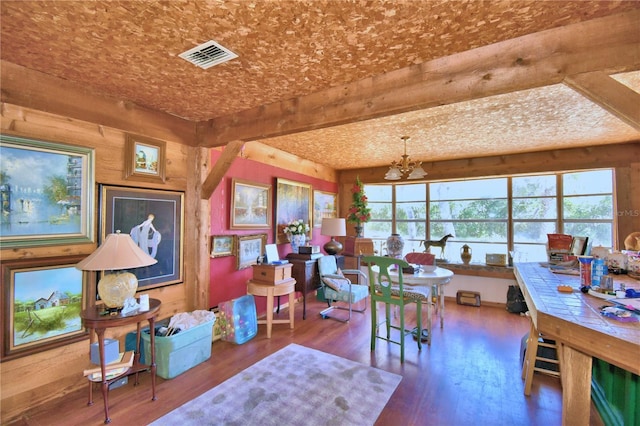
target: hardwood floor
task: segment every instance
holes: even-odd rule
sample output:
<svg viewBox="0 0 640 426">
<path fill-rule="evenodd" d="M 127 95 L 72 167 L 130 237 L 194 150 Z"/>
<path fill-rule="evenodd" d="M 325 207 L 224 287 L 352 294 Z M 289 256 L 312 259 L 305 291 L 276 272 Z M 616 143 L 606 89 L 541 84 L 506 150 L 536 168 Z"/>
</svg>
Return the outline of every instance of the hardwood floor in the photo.
<svg viewBox="0 0 640 426">
<path fill-rule="evenodd" d="M 416 342 L 409 336 L 406 341 L 404 366 L 399 362 L 399 346 L 378 340 L 375 352 L 370 352 L 370 315 L 355 313 L 348 324 L 322 319 L 318 314 L 326 305 L 312 299 L 307 305 L 307 319 L 302 321 L 302 307 L 297 305 L 295 329 L 291 331 L 287 325 L 274 324 L 271 339 L 266 339 L 266 327 L 260 324 L 256 338 L 241 345 L 218 341 L 212 345 L 212 355 L 209 360 L 170 380 L 157 379 L 157 401 L 151 401 L 149 373 L 141 373 L 141 386 L 133 386 L 133 376 L 128 384 L 110 392 L 110 414 L 113 425 L 145 425 L 236 374 L 261 359 L 291 343 L 296 343 L 402 375 L 403 379 L 378 419 L 376 425 L 561 425 L 561 387 L 558 379 L 536 374 L 530 398 L 523 395 L 520 365 L 520 340 L 529 328 L 528 320 L 498 307 L 484 306 L 478 308 L 458 305 L 447 300 L 444 330 L 434 319 L 433 342 L 418 352 Z M 94 406 L 87 406 L 87 389 L 65 394 L 54 404 L 34 408 L 24 413 L 17 425 L 103 425 L 104 415 L 101 393 L 96 389 Z M 602 424 L 592 408 L 592 426 Z M 286 318 L 288 314 L 285 309 L 276 316 Z M 367 392 L 367 389 L 353 389 L 354 392 Z M 408 320 L 415 320 L 415 315 L 408 315 Z"/>
</svg>

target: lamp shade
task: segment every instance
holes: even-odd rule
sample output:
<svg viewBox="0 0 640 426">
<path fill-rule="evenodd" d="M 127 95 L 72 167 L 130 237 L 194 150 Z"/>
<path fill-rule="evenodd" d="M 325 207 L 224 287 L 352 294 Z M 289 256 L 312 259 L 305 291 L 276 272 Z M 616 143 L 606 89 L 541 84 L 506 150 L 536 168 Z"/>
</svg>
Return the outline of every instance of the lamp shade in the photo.
<svg viewBox="0 0 640 426">
<path fill-rule="evenodd" d="M 128 234 L 122 234 L 118 231 L 118 233 L 108 234 L 104 242 L 97 250 L 77 264 L 76 268 L 81 270 L 98 271 L 118 270 L 129 269 L 152 265 L 158 261 L 146 253 L 139 247 Z"/>
<path fill-rule="evenodd" d="M 321 235 L 330 236 L 346 236 L 346 220 L 343 218 L 323 218 L 321 228 Z"/>
</svg>

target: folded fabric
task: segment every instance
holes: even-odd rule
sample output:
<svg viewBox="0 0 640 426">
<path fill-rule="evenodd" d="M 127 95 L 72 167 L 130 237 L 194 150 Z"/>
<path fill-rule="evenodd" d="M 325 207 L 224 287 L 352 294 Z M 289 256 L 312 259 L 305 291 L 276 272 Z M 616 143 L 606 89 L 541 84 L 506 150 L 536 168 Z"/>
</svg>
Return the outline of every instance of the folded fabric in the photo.
<svg viewBox="0 0 640 426">
<path fill-rule="evenodd" d="M 348 290 L 348 287 L 350 283 L 349 279 L 344 278 L 334 277 L 330 277 L 324 276 L 322 279 L 325 284 L 332 289 L 336 291 L 341 291 L 344 289 Z"/>
</svg>

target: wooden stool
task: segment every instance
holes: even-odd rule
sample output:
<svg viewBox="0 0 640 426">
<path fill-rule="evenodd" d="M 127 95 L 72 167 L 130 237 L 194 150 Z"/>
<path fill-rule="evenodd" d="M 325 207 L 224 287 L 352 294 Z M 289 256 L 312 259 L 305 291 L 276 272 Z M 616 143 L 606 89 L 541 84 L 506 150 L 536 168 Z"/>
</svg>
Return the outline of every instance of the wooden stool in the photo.
<svg viewBox="0 0 640 426">
<path fill-rule="evenodd" d="M 538 372 L 560 378 L 560 360 L 561 358 L 560 347 L 555 341 L 549 340 L 545 340 L 541 334 L 537 330 L 533 321 L 527 311 L 526 315 L 530 318 L 531 325 L 526 347 L 526 353 L 522 368 L 522 377 L 525 381 L 524 386 L 524 393 L 527 397 L 531 394 L 531 390 L 534 372 Z M 556 358 L 550 358 L 538 353 L 540 347 L 555 350 Z M 542 363 L 548 363 L 557 366 L 557 370 L 546 368 L 537 365 L 538 360 Z"/>
<path fill-rule="evenodd" d="M 293 330 L 294 326 L 295 285 L 296 279 L 289 279 L 277 284 L 266 284 L 250 280 L 247 283 L 247 293 L 256 296 L 267 296 L 267 305 L 266 320 L 258 320 L 257 324 L 267 324 L 267 338 L 271 337 L 272 324 L 288 323 Z M 274 296 L 286 295 L 289 294 L 289 320 L 273 320 Z"/>
</svg>

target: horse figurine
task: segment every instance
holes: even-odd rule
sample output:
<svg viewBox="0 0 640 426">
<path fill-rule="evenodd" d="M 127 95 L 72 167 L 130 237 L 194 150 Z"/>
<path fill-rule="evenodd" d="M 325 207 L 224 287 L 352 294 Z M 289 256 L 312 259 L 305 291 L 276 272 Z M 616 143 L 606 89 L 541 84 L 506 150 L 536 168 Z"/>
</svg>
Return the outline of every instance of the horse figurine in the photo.
<svg viewBox="0 0 640 426">
<path fill-rule="evenodd" d="M 424 243 L 425 248 L 424 252 L 428 252 L 430 251 L 430 247 L 440 247 L 441 251 L 440 258 L 444 258 L 444 252 L 447 240 L 450 238 L 455 237 L 451 234 L 447 234 L 439 240 L 424 240 L 419 243 L 421 247 Z"/>
</svg>

